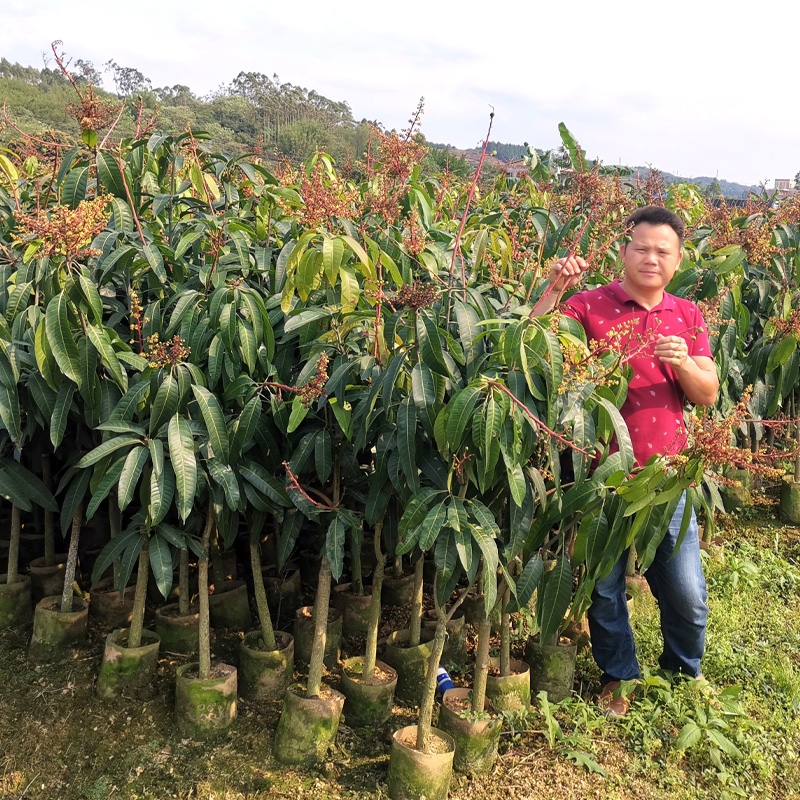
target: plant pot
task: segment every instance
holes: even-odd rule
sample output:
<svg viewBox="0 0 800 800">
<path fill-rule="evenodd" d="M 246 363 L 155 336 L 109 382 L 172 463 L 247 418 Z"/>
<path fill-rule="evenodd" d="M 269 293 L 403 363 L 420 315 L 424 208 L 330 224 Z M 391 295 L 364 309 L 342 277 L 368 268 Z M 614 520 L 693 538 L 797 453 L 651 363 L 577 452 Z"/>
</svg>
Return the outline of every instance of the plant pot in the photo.
<svg viewBox="0 0 800 800">
<path fill-rule="evenodd" d="M 109 698 L 126 694 L 137 694 L 152 683 L 157 670 L 160 639 L 156 633 L 148 630 L 142 630 L 141 646 L 133 648 L 128 646 L 129 628 L 112 631 L 107 635 L 104 653 L 97 684 L 97 693 L 99 697 Z"/>
<path fill-rule="evenodd" d="M 380 661 L 375 661 L 379 673 L 366 683 L 363 679 L 364 657 L 358 656 L 347 660 L 343 663 L 341 683 L 342 692 L 345 696 L 344 713 L 349 727 L 359 727 L 368 726 L 376 728 L 381 726 L 390 718 L 393 708 L 394 694 L 398 679 L 397 672 L 390 666 Z"/>
<path fill-rule="evenodd" d="M 411 704 L 418 705 L 422 696 L 425 678 L 427 674 L 428 660 L 432 652 L 434 631 L 422 627 L 421 634 L 421 643 L 413 648 L 408 646 L 410 630 L 395 631 L 388 637 L 385 650 L 384 661 L 396 670 L 398 678 L 395 696 L 399 699 Z"/>
<path fill-rule="evenodd" d="M 782 514 L 787 521 L 795 525 L 800 524 L 800 483 L 795 482 L 792 476 L 784 476 L 781 486 L 780 509 Z"/>
<path fill-rule="evenodd" d="M 382 586 L 381 600 L 383 605 L 399 607 L 413 604 L 415 576 L 412 572 L 399 578 L 393 577 L 385 577 Z"/>
<path fill-rule="evenodd" d="M 109 577 L 102 579 L 90 588 L 90 618 L 102 628 L 109 629 L 114 629 L 128 626 L 131 621 L 135 591 L 135 584 L 126 586 L 122 595 L 113 584 L 113 578 Z"/>
<path fill-rule="evenodd" d="M 161 650 L 166 653 L 185 654 L 197 653 L 199 649 L 199 612 L 196 606 L 190 608 L 190 613 L 181 616 L 177 602 L 163 606 L 155 611 L 155 631 L 161 639 Z"/>
<path fill-rule="evenodd" d="M 284 695 L 284 703 L 274 740 L 274 755 L 279 762 L 290 764 L 314 764 L 324 759 L 336 736 L 345 699 L 341 693 L 323 685 L 319 697 L 305 697 L 303 687 L 296 685 L 287 689 Z"/>
<path fill-rule="evenodd" d="M 423 797 L 429 800 L 446 800 L 452 776 L 455 743 L 450 735 L 435 728 L 431 728 L 431 737 L 435 745 L 432 753 L 425 753 L 416 749 L 417 726 L 413 725 L 398 729 L 393 736 L 390 755 L 387 782 L 388 793 L 391 800 L 418 800 Z"/>
<path fill-rule="evenodd" d="M 366 636 L 369 623 L 371 600 L 371 587 L 365 587 L 365 595 L 355 595 L 351 593 L 352 583 L 345 583 L 334 587 L 332 598 L 333 605 L 342 611 L 342 630 L 344 636 Z"/>
<path fill-rule="evenodd" d="M 7 574 L 0 574 L 0 628 L 17 628 L 26 625 L 31 616 L 31 603 L 32 585 L 30 577 L 26 575 L 18 575 L 18 579 L 13 583 L 7 584 Z"/>
<path fill-rule="evenodd" d="M 466 619 L 460 608 L 455 616 L 446 622 L 447 637 L 441 659 L 443 665 L 453 664 L 462 669 L 468 664 L 468 653 L 466 633 Z M 423 627 L 435 631 L 437 623 L 436 612 L 432 610 L 423 612 Z"/>
<path fill-rule="evenodd" d="M 237 671 L 235 667 L 222 663 L 213 664 L 209 677 L 201 680 L 198 676 L 198 664 L 194 662 L 183 665 L 176 670 L 176 712 L 177 726 L 181 735 L 203 740 L 213 738 L 225 732 L 232 724 L 236 717 L 237 705 Z"/>
<path fill-rule="evenodd" d="M 731 470 L 726 473 L 726 477 L 731 480 L 737 482 L 738 485 L 720 487 L 720 492 L 722 497 L 726 512 L 731 512 L 752 506 L 751 483 L 751 473 L 746 470 Z"/>
<path fill-rule="evenodd" d="M 34 615 L 33 633 L 29 649 L 29 659 L 40 662 L 57 660 L 68 650 L 83 642 L 86 636 L 89 602 L 74 595 L 71 612 L 60 612 L 61 596 L 50 596 L 43 599 L 37 603 Z"/>
<path fill-rule="evenodd" d="M 29 573 L 31 580 L 31 590 L 34 601 L 37 602 L 44 597 L 57 595 L 63 592 L 64 574 L 68 554 L 64 553 L 55 555 L 56 564 L 49 566 L 45 565 L 44 557 L 36 558 L 31 561 L 29 567 Z"/>
<path fill-rule="evenodd" d="M 490 657 L 490 672 L 487 678 L 486 695 L 491 701 L 495 709 L 500 712 L 510 712 L 529 708 L 531 695 L 530 680 L 530 668 L 526 662 L 512 658 L 509 663 L 511 675 L 505 676 L 492 674 L 493 669 L 499 670 L 499 658 Z"/>
<path fill-rule="evenodd" d="M 492 704 L 487 697 L 484 707 L 485 712 L 491 715 L 488 719 L 473 720 L 468 718 L 463 718 L 459 715 L 469 708 L 468 698 L 472 690 L 468 688 L 458 687 L 445 691 L 439 717 L 438 728 L 451 736 L 455 744 L 453 767 L 457 772 L 470 775 L 486 774 L 496 762 L 500 734 L 502 726 L 502 717 L 493 714 Z"/>
<path fill-rule="evenodd" d="M 276 576 L 272 574 L 273 568 L 268 567 L 263 570 L 264 576 L 264 584 L 271 615 L 274 621 L 281 619 L 287 620 L 291 618 L 296 608 L 301 604 L 301 579 L 299 569 L 294 569 L 285 577 Z"/>
<path fill-rule="evenodd" d="M 28 564 L 32 561 L 44 556 L 44 534 L 23 530 L 20 535 L 20 543 L 19 556 L 21 564 Z"/>
<path fill-rule="evenodd" d="M 626 576 L 626 593 L 630 594 L 633 597 L 635 602 L 638 597 L 651 593 L 649 584 L 644 576 L 640 575 L 634 575 L 632 576 Z"/>
<path fill-rule="evenodd" d="M 296 661 L 301 664 L 309 665 L 315 636 L 315 628 L 313 616 L 313 606 L 304 606 L 296 610 L 294 626 L 294 651 Z M 342 633 L 342 611 L 329 606 L 324 655 L 324 664 L 332 668 L 338 663 Z"/>
<path fill-rule="evenodd" d="M 262 631 L 247 632 L 240 646 L 239 677 L 240 695 L 245 699 L 263 701 L 281 700 L 293 679 L 294 667 L 294 638 L 288 633 L 275 631 L 277 650 L 266 650 L 263 646 Z"/>
<path fill-rule="evenodd" d="M 479 594 L 474 592 L 469 592 L 462 605 L 462 606 L 467 623 L 476 627 L 485 612 L 485 599 L 483 594 Z M 496 633 L 500 630 L 501 622 L 501 609 L 497 604 L 490 615 L 491 631 Z"/>
<path fill-rule="evenodd" d="M 572 641 L 562 637 L 558 645 L 543 645 L 531 638 L 527 642 L 524 659 L 530 667 L 531 696 L 543 690 L 547 692 L 548 702 L 558 702 L 572 693 L 577 647 Z"/>
<path fill-rule="evenodd" d="M 211 627 L 232 629 L 242 631 L 248 630 L 251 625 L 251 620 L 247 588 L 245 582 L 237 580 L 226 581 L 221 587 L 215 587 L 214 593 L 209 596 L 209 605 Z"/>
</svg>

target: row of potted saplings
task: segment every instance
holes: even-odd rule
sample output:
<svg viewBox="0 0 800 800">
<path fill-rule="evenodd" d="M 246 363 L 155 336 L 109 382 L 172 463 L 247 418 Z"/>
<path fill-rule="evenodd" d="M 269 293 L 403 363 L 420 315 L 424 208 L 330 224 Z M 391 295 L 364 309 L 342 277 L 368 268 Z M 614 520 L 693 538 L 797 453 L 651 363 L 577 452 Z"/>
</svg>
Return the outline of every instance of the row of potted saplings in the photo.
<svg viewBox="0 0 800 800">
<path fill-rule="evenodd" d="M 199 653 L 199 661 L 180 666 L 176 678 L 176 712 L 182 734 L 205 739 L 226 729 L 235 719 L 237 695 L 254 700 L 284 700 L 275 741 L 275 756 L 284 763 L 312 763 L 324 757 L 336 734 L 342 710 L 351 726 L 381 727 L 391 715 L 395 698 L 420 707 L 420 724 L 396 731 L 390 761 L 389 790 L 392 797 L 446 797 L 452 769 L 475 775 L 490 769 L 496 757 L 502 719 L 499 713 L 529 706 L 531 694 L 544 689 L 554 702 L 569 694 L 573 683 L 574 648 L 542 646 L 532 639 L 527 643 L 524 662 L 510 658 L 509 590 L 501 582 L 495 607 L 487 616 L 483 596 L 463 587 L 449 607 L 423 613 L 423 586 L 430 564 L 418 556 L 410 573 L 403 575 L 403 558 L 397 557 L 387 578 L 379 523 L 374 532 L 375 561 L 371 587 L 363 585 L 360 557 L 354 553 L 351 582 L 333 587 L 328 559 L 322 556 L 315 605 L 296 610 L 294 636 L 274 628 L 272 616 L 299 603 L 300 573 L 289 569 L 287 579 L 275 578 L 274 568 L 262 567 L 263 538 L 259 529 L 250 529 L 249 551 L 259 626 L 244 636 L 238 667 L 211 662 L 209 626 L 247 630 L 252 626 L 247 584 L 227 578 L 236 570 L 232 551 L 220 552 L 215 529 L 213 504 L 209 504 L 197 562 L 197 586 L 190 576 L 190 554 L 185 544 L 179 550 L 176 601 L 157 610 L 154 632 L 143 628 L 150 569 L 148 537 L 143 535 L 135 582 L 121 594 L 113 588 L 119 582 L 120 560 L 106 566 L 112 574 L 92 586 L 89 601 L 73 591 L 83 510 L 75 511 L 67 555 L 54 553 L 52 511 L 45 510 L 44 555 L 33 560 L 26 575 L 19 570 L 20 543 L 25 544 L 19 507 L 13 506 L 5 576 L 0 576 L 0 627 L 22 625 L 29 619 L 32 600 L 37 600 L 29 655 L 32 660 L 53 660 L 85 638 L 89 615 L 114 630 L 108 634 L 97 686 L 98 695 L 105 697 L 134 693 L 153 681 L 160 648 L 169 653 Z M 478 640 L 473 687 L 446 690 L 436 729 L 430 725 L 439 664 L 465 665 L 466 657 L 466 622 L 477 626 Z M 382 599 L 385 605 L 411 605 L 409 627 L 388 636 L 382 661 L 376 659 Z M 341 694 L 322 683 L 323 664 L 333 667 L 338 663 L 341 635 L 365 637 L 365 655 L 346 659 L 341 666 Z M 294 660 L 309 666 L 306 687 L 294 683 Z M 488 657 L 492 627 L 500 628 L 500 657 Z M 553 670 L 552 662 L 565 663 L 566 669 Z M 190 598 L 196 590 L 198 603 L 191 607 Z M 432 758 L 436 768 L 419 763 Z M 37 542 L 36 535 L 27 537 L 27 545 Z M 98 562 L 95 577 L 106 568 Z"/>
</svg>

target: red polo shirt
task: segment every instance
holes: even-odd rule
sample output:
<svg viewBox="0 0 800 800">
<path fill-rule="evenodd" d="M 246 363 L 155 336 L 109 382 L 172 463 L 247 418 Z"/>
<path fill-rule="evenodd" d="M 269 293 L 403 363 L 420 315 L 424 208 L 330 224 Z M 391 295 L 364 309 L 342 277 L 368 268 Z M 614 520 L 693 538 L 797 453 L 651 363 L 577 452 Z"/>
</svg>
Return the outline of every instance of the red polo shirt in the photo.
<svg viewBox="0 0 800 800">
<path fill-rule="evenodd" d="M 662 302 L 648 311 L 626 293 L 615 279 L 611 284 L 577 293 L 568 299 L 563 307 L 563 312 L 582 324 L 588 339 L 602 343 L 617 334 L 615 346 L 621 346 L 623 352 L 636 350 L 644 340 L 648 344 L 629 359 L 634 372 L 621 413 L 628 426 L 637 464 L 643 464 L 654 454 L 679 454 L 687 443 L 683 418 L 684 394 L 674 369 L 660 361 L 653 353 L 657 336 L 678 335 L 687 343 L 689 356 L 712 356 L 706 325 L 697 306 L 690 301 L 665 293 Z"/>
</svg>

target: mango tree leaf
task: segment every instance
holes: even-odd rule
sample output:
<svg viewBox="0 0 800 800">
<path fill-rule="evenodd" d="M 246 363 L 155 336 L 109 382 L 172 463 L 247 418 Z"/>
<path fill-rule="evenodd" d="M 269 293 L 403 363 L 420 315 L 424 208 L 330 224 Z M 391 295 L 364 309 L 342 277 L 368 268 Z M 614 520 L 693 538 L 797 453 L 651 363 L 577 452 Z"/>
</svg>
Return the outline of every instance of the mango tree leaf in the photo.
<svg viewBox="0 0 800 800">
<path fill-rule="evenodd" d="M 189 422 L 178 414 L 174 415 L 168 426 L 168 443 L 171 462 L 176 481 L 176 489 L 178 497 L 178 512 L 181 518 L 185 522 L 191 512 L 197 485 L 197 467 L 194 449 L 194 442 Z"/>
<path fill-rule="evenodd" d="M 540 593 L 537 605 L 537 614 L 540 624 L 540 643 L 549 645 L 559 631 L 571 601 L 573 580 L 572 569 L 569 558 L 562 554 L 558 559 L 554 568 L 545 575 L 543 589 Z"/>
<path fill-rule="evenodd" d="M 86 521 L 91 520 L 102 502 L 106 499 L 112 488 L 117 485 L 126 457 L 121 457 L 116 460 L 105 472 L 92 493 L 92 496 L 86 510 Z"/>
<path fill-rule="evenodd" d="M 134 448 L 127 456 L 120 476 L 120 480 L 118 490 L 118 503 L 120 510 L 124 510 L 130 503 L 133 498 L 134 493 L 145 464 L 149 459 L 150 454 L 149 449 L 143 445 Z"/>
<path fill-rule="evenodd" d="M 135 435 L 122 435 L 102 443 L 88 453 L 78 462 L 77 467 L 82 469 L 91 466 L 120 448 L 135 444 L 140 445 L 144 444 L 141 438 Z"/>
<path fill-rule="evenodd" d="M 416 409 L 412 398 L 408 396 L 399 404 L 397 415 L 397 436 L 398 452 L 401 466 L 411 492 L 417 492 L 420 486 L 418 470 L 416 459 L 416 440 L 417 426 Z"/>
<path fill-rule="evenodd" d="M 209 441 L 215 457 L 224 464 L 229 463 L 230 449 L 229 436 L 223 413 L 218 401 L 214 395 L 206 389 L 197 385 L 192 385 L 192 389 L 206 427 L 209 437 Z"/>
<path fill-rule="evenodd" d="M 68 313 L 68 300 L 64 291 L 48 302 L 45 314 L 45 328 L 48 342 L 58 366 L 65 375 L 77 384 L 80 389 L 81 384 L 79 355 L 69 322 Z"/>
<path fill-rule="evenodd" d="M 345 535 L 345 527 L 344 523 L 338 514 L 331 520 L 326 535 L 325 553 L 330 564 L 332 577 L 338 581 L 341 576 L 343 568 Z"/>
</svg>

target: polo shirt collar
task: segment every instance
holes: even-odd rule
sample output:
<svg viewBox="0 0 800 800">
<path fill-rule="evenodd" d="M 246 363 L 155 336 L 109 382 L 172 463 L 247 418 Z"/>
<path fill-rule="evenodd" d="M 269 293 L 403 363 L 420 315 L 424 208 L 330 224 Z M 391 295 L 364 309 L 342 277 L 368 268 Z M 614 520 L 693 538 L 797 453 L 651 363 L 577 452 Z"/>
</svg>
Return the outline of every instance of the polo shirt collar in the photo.
<svg viewBox="0 0 800 800">
<path fill-rule="evenodd" d="M 613 297 L 619 302 L 626 304 L 633 304 L 641 308 L 639 303 L 622 289 L 619 279 L 614 279 L 606 288 Z M 661 303 L 652 308 L 651 311 L 664 310 L 674 310 L 676 305 L 674 296 L 665 291 Z"/>
</svg>

